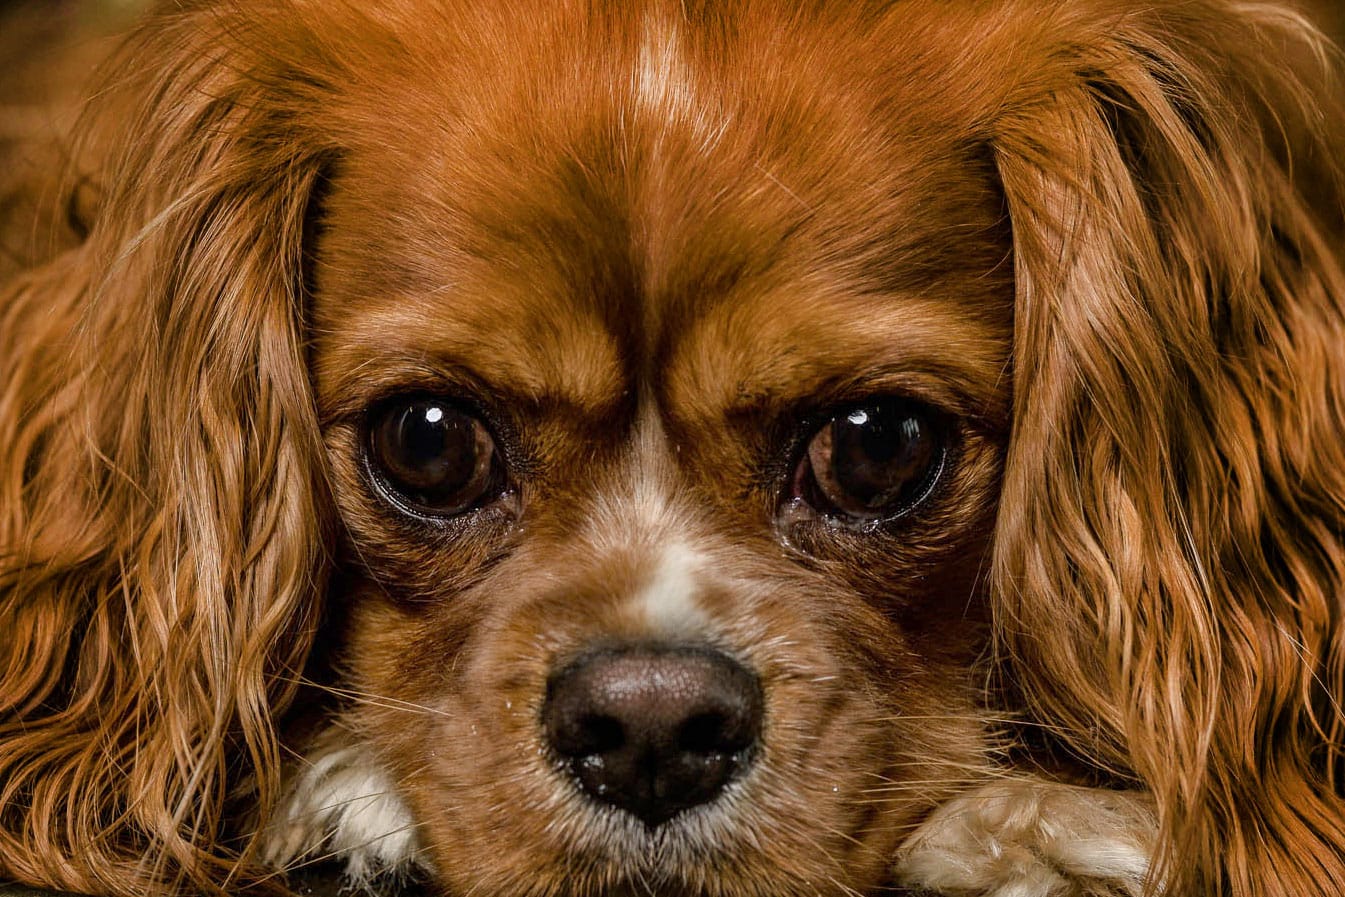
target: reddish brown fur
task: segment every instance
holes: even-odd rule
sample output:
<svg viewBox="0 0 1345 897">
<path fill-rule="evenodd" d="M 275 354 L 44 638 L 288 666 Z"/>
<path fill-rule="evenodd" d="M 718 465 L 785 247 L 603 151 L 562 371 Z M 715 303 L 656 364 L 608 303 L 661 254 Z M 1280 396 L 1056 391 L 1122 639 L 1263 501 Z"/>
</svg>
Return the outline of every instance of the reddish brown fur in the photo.
<svg viewBox="0 0 1345 897">
<path fill-rule="evenodd" d="M 89 239 L 21 274 L 0 291 L 0 633 L 0 718 L 0 872 L 33 883 L 123 896 L 258 880 L 250 826 L 266 823 L 280 789 L 282 725 L 316 641 L 340 677 L 320 683 L 367 697 L 340 712 L 400 782 L 450 894 L 626 893 L 643 874 L 674 894 L 868 893 L 885 883 L 899 842 L 935 805 L 1004 769 L 995 718 L 1018 714 L 1082 771 L 1144 786 L 1158 803 L 1165 846 L 1157 876 L 1179 897 L 1345 894 L 1345 809 L 1342 805 L 1345 673 L 1345 298 L 1341 87 L 1320 37 L 1281 7 L 1207 0 L 1160 6 L 1108 0 L 860 3 L 314 3 L 250 0 L 178 7 L 150 18 L 113 63 L 81 133 L 89 146 L 113 146 L 94 172 L 103 192 Z M 710 639 L 760 671 L 770 709 L 762 767 L 693 848 L 673 840 L 645 867 L 620 856 L 638 836 L 581 805 L 538 754 L 536 715 L 548 672 L 596 641 L 648 637 L 627 606 L 669 540 L 691 543 L 711 564 L 699 595 Z M 775 470 L 796 417 L 844 400 L 913 394 L 960 418 L 957 473 L 922 513 L 881 535 L 781 525 Z M 493 420 L 523 474 L 517 520 L 505 511 L 429 534 L 372 496 L 356 459 L 368 403 L 410 387 L 472 398 Z M 640 86 L 641 54 L 663 45 L 665 77 Z"/>
</svg>

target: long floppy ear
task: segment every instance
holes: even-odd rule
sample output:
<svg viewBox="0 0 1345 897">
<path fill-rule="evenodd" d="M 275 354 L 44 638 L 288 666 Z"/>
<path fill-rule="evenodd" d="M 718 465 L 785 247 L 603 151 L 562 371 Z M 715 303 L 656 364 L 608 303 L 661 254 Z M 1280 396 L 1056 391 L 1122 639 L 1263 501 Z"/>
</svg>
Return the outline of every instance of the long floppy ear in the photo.
<svg viewBox="0 0 1345 897">
<path fill-rule="evenodd" d="M 995 144 L 1016 243 L 1015 423 L 996 544 L 995 590 L 1004 661 L 1038 718 L 1059 730 L 1071 752 L 1139 779 L 1157 798 L 1166 846 L 1158 874 L 1179 895 L 1333 895 L 1345 893 L 1345 437 L 1344 114 L 1323 41 L 1303 20 L 1277 4 L 1192 0 L 1128 11 L 1106 1 L 1033 7 L 1030 43 L 1006 52 L 1020 92 L 1003 106 Z"/>
<path fill-rule="evenodd" d="M 301 118 L 321 87 L 311 67 L 285 71 L 275 59 L 303 59 L 305 47 L 268 47 L 268 58 L 244 56 L 252 37 L 239 24 L 200 5 L 154 19 L 127 46 L 89 123 L 115 151 L 101 172 L 105 197 L 88 241 L 0 291 L 0 877 L 77 891 L 127 895 L 210 889 L 240 871 L 251 853 L 246 833 L 228 849 L 224 810 L 234 783 L 252 779 L 262 819 L 275 794 L 279 761 L 274 719 L 290 699 L 314 636 L 329 538 L 320 446 L 302 345 L 304 222 L 325 152 Z"/>
</svg>

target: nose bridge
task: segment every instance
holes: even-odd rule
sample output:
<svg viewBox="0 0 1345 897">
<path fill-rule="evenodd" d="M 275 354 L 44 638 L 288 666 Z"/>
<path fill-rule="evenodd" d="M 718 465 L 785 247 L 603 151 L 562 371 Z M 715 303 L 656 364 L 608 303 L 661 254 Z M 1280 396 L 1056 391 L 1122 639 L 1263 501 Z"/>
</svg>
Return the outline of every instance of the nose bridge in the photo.
<svg viewBox="0 0 1345 897">
<path fill-rule="evenodd" d="M 592 508 L 587 521 L 589 541 L 601 551 L 625 550 L 654 547 L 689 538 L 694 528 L 694 513 L 681 494 L 679 473 L 673 456 L 675 449 L 669 443 L 657 409 L 651 401 L 644 402 L 625 449 L 618 460 L 595 485 Z"/>
<path fill-rule="evenodd" d="M 645 403 L 621 460 L 596 488 L 584 542 L 590 547 L 599 563 L 631 564 L 633 587 L 631 593 L 620 598 L 634 628 L 652 638 L 673 641 L 703 637 L 708 622 L 698 599 L 711 573 L 703 548 L 697 512 L 682 488 L 673 451 L 653 403 Z"/>
</svg>

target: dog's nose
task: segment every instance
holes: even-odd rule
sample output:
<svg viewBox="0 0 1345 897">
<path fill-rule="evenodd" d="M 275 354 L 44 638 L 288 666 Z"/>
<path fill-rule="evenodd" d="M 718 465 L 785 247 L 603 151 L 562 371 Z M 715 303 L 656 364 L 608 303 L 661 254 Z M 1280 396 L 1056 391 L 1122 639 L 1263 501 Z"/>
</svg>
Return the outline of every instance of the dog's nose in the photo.
<svg viewBox="0 0 1345 897">
<path fill-rule="evenodd" d="M 594 798 L 627 810 L 652 829 L 683 810 L 711 801 L 751 763 L 762 725 L 762 692 L 757 678 L 736 661 L 718 652 L 691 648 L 637 648 L 590 654 L 551 678 L 542 721 L 549 744 L 571 767 L 584 790 Z"/>
</svg>

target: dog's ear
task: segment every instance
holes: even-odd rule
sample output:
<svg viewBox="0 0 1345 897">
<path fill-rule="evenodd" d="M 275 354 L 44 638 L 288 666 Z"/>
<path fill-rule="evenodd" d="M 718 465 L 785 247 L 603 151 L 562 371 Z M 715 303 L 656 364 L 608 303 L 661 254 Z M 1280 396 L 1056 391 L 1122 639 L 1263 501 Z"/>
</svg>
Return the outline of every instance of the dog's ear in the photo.
<svg viewBox="0 0 1345 897">
<path fill-rule="evenodd" d="M 328 151 L 301 114 L 323 87 L 302 46 L 276 47 L 224 16 L 186 8 L 151 22 L 125 49 L 88 124 L 112 150 L 99 172 L 104 195 L 87 241 L 5 288 L 0 304 L 0 876 L 82 892 L 136 895 L 176 886 L 202 890 L 234 873 L 250 851 L 246 834 L 227 851 L 223 811 L 232 783 L 253 780 L 262 819 L 275 793 L 279 756 L 273 719 L 289 700 L 312 643 L 330 537 L 319 439 L 303 344 L 305 227 Z"/>
<path fill-rule="evenodd" d="M 1071 750 L 1141 780 L 1157 797 L 1166 837 L 1161 873 L 1178 894 L 1345 894 L 1345 711 L 1345 275 L 1342 270 L 1345 158 L 1340 82 L 1330 80 L 1330 52 L 1308 24 L 1276 5 L 1198 1 L 1098 16 L 1097 4 L 1055 4 L 1005 53 L 1019 92 L 1002 105 L 994 143 L 1014 230 L 1016 276 L 1015 421 L 995 550 L 996 599 L 1003 660 L 1040 720 L 1057 728 Z"/>
</svg>

